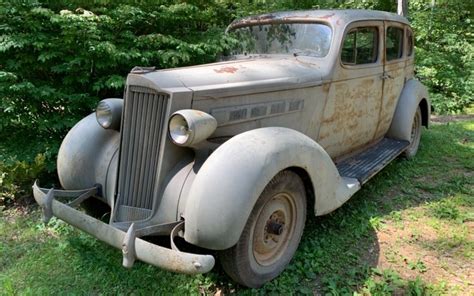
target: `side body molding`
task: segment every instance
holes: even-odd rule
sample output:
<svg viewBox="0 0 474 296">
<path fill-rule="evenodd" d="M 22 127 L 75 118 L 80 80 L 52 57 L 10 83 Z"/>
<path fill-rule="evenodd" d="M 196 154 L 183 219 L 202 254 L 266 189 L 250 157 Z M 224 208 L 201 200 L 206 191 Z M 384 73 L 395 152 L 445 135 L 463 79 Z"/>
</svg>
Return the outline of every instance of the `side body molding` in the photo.
<svg viewBox="0 0 474 296">
<path fill-rule="evenodd" d="M 184 214 L 185 222 L 185 240 L 193 244 L 203 247 L 216 250 L 229 248 L 237 242 L 257 199 L 268 183 L 277 173 L 287 168 L 296 167 L 303 169 L 307 172 L 315 195 L 315 215 L 321 215 L 332 211 L 340 206 L 361 187 L 356 179 L 341 178 L 332 160 L 322 147 L 310 138 L 301 133 L 291 129 L 278 127 L 267 127 L 253 130 L 237 135 L 223 144 L 210 155 L 198 172 L 193 183 L 187 200 Z"/>
<path fill-rule="evenodd" d="M 411 133 L 414 116 L 419 105 L 422 107 L 423 125 L 428 126 L 431 111 L 428 92 L 425 86 L 416 79 L 411 79 L 406 82 L 399 99 L 392 121 L 391 125 L 387 133 L 387 137 L 399 140 L 405 140 L 410 141 L 411 137 Z"/>
<path fill-rule="evenodd" d="M 62 187 L 68 190 L 73 190 L 94 187 L 95 183 L 102 185 L 102 193 L 104 200 L 112 206 L 117 171 L 119 142 L 120 136 L 119 132 L 111 129 L 103 129 L 97 122 L 94 112 L 77 123 L 68 133 L 64 139 L 59 150 L 57 161 L 57 166 L 58 174 Z"/>
</svg>

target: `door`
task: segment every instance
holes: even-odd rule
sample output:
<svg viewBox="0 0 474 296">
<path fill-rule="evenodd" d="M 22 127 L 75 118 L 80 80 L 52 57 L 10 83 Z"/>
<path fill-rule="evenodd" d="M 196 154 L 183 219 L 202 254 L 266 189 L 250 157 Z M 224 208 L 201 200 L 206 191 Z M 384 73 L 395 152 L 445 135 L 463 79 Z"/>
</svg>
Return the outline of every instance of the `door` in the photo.
<svg viewBox="0 0 474 296">
<path fill-rule="evenodd" d="M 397 22 L 384 22 L 385 32 L 384 53 L 384 71 L 382 76 L 383 80 L 383 91 L 382 102 L 380 112 L 380 118 L 375 137 L 382 137 L 389 129 L 397 103 L 405 82 L 405 69 L 407 57 L 404 51 L 405 45 L 405 38 L 404 33 L 405 29 L 405 25 Z"/>
<path fill-rule="evenodd" d="M 382 43 L 384 28 L 382 21 L 356 22 L 348 26 L 342 39 L 339 57 L 335 67 L 333 78 L 328 95 L 321 125 L 318 141 L 333 158 L 337 157 L 362 147 L 372 141 L 377 128 L 382 97 L 382 76 L 383 72 L 382 51 Z"/>
</svg>

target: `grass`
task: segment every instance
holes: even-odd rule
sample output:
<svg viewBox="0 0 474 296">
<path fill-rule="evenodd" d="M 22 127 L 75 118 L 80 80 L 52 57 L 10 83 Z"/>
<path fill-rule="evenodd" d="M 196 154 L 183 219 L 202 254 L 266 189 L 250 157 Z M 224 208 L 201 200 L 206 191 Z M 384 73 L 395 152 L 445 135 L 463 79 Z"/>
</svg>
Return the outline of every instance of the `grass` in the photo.
<svg viewBox="0 0 474 296">
<path fill-rule="evenodd" d="M 419 154 L 412 161 L 397 159 L 370 181 L 343 207 L 324 217 L 309 216 L 302 241 L 295 257 L 282 275 L 259 290 L 246 289 L 231 282 L 225 275 L 219 266 L 206 275 L 192 276 L 173 274 L 139 262 L 131 270 L 121 267 L 121 253 L 54 218 L 47 226 L 41 224 L 39 211 L 36 207 L 10 209 L 0 213 L 0 294 L 15 295 L 72 294 L 76 295 L 91 294 L 212 294 L 217 292 L 247 294 L 374 295 L 435 295 L 439 294 L 464 295 L 474 294 L 473 282 L 474 266 L 474 120 L 435 125 L 423 133 Z"/>
</svg>

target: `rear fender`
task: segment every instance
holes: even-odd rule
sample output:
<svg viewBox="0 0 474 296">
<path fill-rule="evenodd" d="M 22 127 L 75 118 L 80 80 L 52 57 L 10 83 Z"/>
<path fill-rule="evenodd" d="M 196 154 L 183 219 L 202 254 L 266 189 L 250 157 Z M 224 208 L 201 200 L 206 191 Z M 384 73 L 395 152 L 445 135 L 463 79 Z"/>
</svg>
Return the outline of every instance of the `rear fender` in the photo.
<svg viewBox="0 0 474 296">
<path fill-rule="evenodd" d="M 213 152 L 204 163 L 197 174 L 191 186 L 183 215 L 185 219 L 185 232 L 184 237 L 187 242 L 206 248 L 219 250 L 228 248 L 236 244 L 256 201 L 270 180 L 279 172 L 291 167 L 297 167 L 303 169 L 308 173 L 315 197 L 315 211 L 317 215 L 326 214 L 343 204 L 360 186 L 347 186 L 345 180 L 341 178 L 331 158 L 319 144 L 303 134 L 292 129 L 276 127 L 269 127 L 252 130 L 238 135 L 230 139 Z"/>
<path fill-rule="evenodd" d="M 414 116 L 419 105 L 422 108 L 423 124 L 428 127 L 431 109 L 428 92 L 426 88 L 422 83 L 415 79 L 411 79 L 406 82 L 397 105 L 392 121 L 391 125 L 387 133 L 388 137 L 393 139 L 410 141 L 411 137 L 411 133 Z"/>
</svg>

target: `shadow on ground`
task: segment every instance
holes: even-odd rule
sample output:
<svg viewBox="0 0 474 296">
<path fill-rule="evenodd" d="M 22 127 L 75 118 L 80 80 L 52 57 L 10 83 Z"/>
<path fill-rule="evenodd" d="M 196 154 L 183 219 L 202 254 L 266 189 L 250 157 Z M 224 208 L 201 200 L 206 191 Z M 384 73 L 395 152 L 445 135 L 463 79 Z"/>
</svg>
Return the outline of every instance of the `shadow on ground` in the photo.
<svg viewBox="0 0 474 296">
<path fill-rule="evenodd" d="M 379 231 L 391 223 L 400 214 L 407 210 L 415 209 L 430 202 L 440 201 L 458 193 L 472 192 L 472 176 L 467 175 L 474 170 L 473 151 L 469 145 L 473 140 L 473 131 L 460 123 L 438 125 L 424 132 L 419 153 L 414 160 L 397 159 L 371 180 L 341 208 L 326 216 L 316 217 L 309 215 L 302 241 L 295 257 L 281 276 L 257 290 L 247 289 L 232 282 L 223 272 L 219 265 L 207 275 L 191 276 L 169 273 L 152 266 L 137 262 L 132 270 L 121 267 L 121 253 L 81 232 L 55 221 L 47 228 L 41 228 L 37 220 L 39 216 L 37 210 L 33 218 L 27 218 L 22 225 L 5 225 L 7 230 L 16 235 L 22 232 L 31 232 L 32 239 L 8 237 L 1 245 L 5 254 L 10 254 L 13 258 L 2 258 L 0 289 L 17 291 L 41 293 L 104 294 L 191 294 L 236 293 L 249 294 L 289 293 L 320 294 L 344 294 L 363 289 L 378 275 L 373 269 L 380 266 L 381 245 L 379 239 Z M 159 238 L 165 245 L 169 238 Z M 403 228 L 403 216 L 400 223 Z"/>
</svg>

